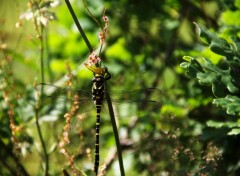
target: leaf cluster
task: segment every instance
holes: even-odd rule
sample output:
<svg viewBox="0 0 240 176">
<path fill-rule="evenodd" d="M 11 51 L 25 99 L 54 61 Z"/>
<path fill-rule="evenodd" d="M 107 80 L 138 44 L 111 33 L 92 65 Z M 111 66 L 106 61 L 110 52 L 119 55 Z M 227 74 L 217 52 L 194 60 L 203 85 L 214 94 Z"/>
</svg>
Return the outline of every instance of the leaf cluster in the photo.
<svg viewBox="0 0 240 176">
<path fill-rule="evenodd" d="M 230 115 L 233 115 L 237 117 L 240 115 L 240 104 L 239 92 L 240 78 L 239 74 L 240 68 L 240 38 L 236 37 L 229 36 L 228 40 L 223 38 L 212 32 L 211 32 L 202 26 L 196 25 L 199 31 L 199 35 L 205 42 L 209 47 L 211 51 L 217 54 L 222 56 L 222 61 L 216 65 L 209 59 L 201 57 L 196 58 L 188 56 L 184 56 L 184 60 L 188 62 L 182 62 L 181 67 L 185 69 L 186 73 L 189 77 L 194 78 L 198 80 L 200 84 L 205 84 L 211 86 L 213 95 L 216 97 L 213 101 L 213 103 L 222 108 Z M 230 132 L 229 134 L 239 134 L 235 128 L 234 133 Z"/>
</svg>

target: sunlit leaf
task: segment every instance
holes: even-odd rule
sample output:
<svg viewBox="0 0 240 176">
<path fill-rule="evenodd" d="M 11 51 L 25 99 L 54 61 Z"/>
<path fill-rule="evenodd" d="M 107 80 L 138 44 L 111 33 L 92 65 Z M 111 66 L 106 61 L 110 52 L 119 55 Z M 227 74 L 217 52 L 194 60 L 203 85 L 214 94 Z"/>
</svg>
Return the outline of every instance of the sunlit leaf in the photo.
<svg viewBox="0 0 240 176">
<path fill-rule="evenodd" d="M 231 130 L 228 134 L 229 135 L 239 135 L 240 133 L 240 128 L 235 128 Z"/>
<path fill-rule="evenodd" d="M 213 103 L 225 109 L 228 114 L 235 115 L 239 115 L 240 113 L 240 98 L 236 96 L 229 95 L 223 98 L 220 98 L 214 99 Z"/>
</svg>

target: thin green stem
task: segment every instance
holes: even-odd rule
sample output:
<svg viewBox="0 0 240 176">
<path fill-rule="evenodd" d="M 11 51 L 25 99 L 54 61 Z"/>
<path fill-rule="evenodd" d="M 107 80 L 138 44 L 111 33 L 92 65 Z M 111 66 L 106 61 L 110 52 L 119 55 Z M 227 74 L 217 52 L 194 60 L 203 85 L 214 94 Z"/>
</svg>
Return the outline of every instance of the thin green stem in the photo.
<svg viewBox="0 0 240 176">
<path fill-rule="evenodd" d="M 37 107 L 36 106 L 35 111 L 36 125 L 38 134 L 40 139 L 40 142 L 42 146 L 45 159 L 45 176 L 49 175 L 48 174 L 49 164 L 48 160 L 48 156 L 45 144 L 43 138 L 39 122 L 39 112 L 38 114 L 39 108 Z"/>
<path fill-rule="evenodd" d="M 42 24 L 41 27 L 41 32 L 39 36 L 40 42 L 40 46 L 41 44 L 40 49 L 40 59 L 41 73 L 41 82 L 43 83 L 45 82 L 44 69 L 44 43 L 43 38 L 44 28 Z M 40 90 L 42 91 L 44 90 Z M 42 93 L 44 92 L 40 92 Z"/>
<path fill-rule="evenodd" d="M 115 138 L 117 148 L 117 152 L 118 156 L 119 164 L 121 175 L 121 176 L 125 176 L 125 174 L 122 155 L 121 145 L 119 139 L 118 131 L 117 127 L 114 113 L 111 99 L 109 94 L 107 90 L 106 92 L 106 96 L 107 102 L 108 107 L 111 120 L 113 130 Z"/>
<path fill-rule="evenodd" d="M 81 34 L 81 35 L 83 38 L 91 54 L 93 51 L 94 51 L 87 37 L 80 24 L 71 5 L 69 1 L 70 0 L 65 0 L 67 6 L 76 25 L 78 29 Z"/>
<path fill-rule="evenodd" d="M 84 1 L 86 0 L 82 0 L 85 8 L 89 14 L 92 19 L 94 20 L 101 30 L 102 31 L 103 31 L 103 27 L 102 29 L 101 25 L 97 19 L 93 16 L 91 12 L 87 6 L 86 2 Z"/>
<path fill-rule="evenodd" d="M 50 47 L 49 49 L 48 34 L 48 29 L 46 26 L 44 32 L 43 38 L 45 47 L 44 45 L 44 49 L 45 51 L 44 53 L 45 59 L 46 61 L 45 66 L 47 70 L 47 72 L 48 78 L 51 83 L 53 82 L 53 77 L 54 79 L 53 74 L 50 66 L 51 58 L 51 54 L 50 56 L 49 51 Z"/>
<path fill-rule="evenodd" d="M 42 145 L 44 157 L 45 159 L 45 176 L 47 176 L 48 175 L 49 163 L 47 151 L 45 143 L 43 139 L 43 138 L 39 122 L 39 112 L 38 114 L 39 109 L 39 105 L 36 105 L 35 112 L 36 124 L 37 130 L 40 140 L 41 145 Z M 45 26 L 41 25 L 41 33 L 39 34 L 40 44 L 40 58 L 41 74 L 41 81 L 43 82 L 45 81 L 44 76 L 44 43 L 43 39 L 44 27 Z M 41 97 L 43 94 L 43 85 L 41 88 Z"/>
</svg>

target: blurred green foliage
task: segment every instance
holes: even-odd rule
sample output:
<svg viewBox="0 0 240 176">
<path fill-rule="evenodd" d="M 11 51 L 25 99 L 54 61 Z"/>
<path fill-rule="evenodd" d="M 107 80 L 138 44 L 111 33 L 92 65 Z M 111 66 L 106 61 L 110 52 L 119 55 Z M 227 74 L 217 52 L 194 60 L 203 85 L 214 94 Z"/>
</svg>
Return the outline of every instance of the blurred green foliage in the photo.
<svg viewBox="0 0 240 176">
<path fill-rule="evenodd" d="M 240 0 L 196 1 L 192 0 L 188 1 L 170 0 L 157 1 L 153 0 L 144 1 L 130 0 L 100 0 L 96 1 L 85 1 L 96 19 L 103 24 L 101 18 L 104 7 L 109 18 L 110 25 L 106 43 L 100 56 L 112 75 L 112 79 L 108 83 L 109 89 L 114 92 L 150 87 L 158 87 L 162 94 L 155 96 L 162 105 L 155 108 L 146 103 L 144 111 L 141 107 L 130 109 L 131 116 L 118 118 L 118 125 L 122 146 L 126 175 L 199 175 L 236 176 L 240 174 L 239 161 L 240 156 L 239 148 L 239 28 L 238 21 Z M 47 152 L 49 165 L 48 174 L 53 175 L 63 175 L 62 169 L 66 169 L 72 176 L 74 171 L 69 165 L 70 160 L 63 155 L 59 146 L 66 123 L 64 115 L 72 107 L 59 98 L 51 98 L 49 102 L 38 107 L 37 92 L 34 87 L 34 82 L 40 83 L 42 79 L 41 70 L 43 70 L 45 82 L 66 87 L 67 74 L 70 66 L 72 73 L 72 88 L 91 91 L 92 75 L 82 64 L 90 54 L 72 19 L 64 1 L 62 0 L 59 6 L 52 7 L 48 1 L 44 1 L 40 7 L 56 16 L 58 20 L 40 19 L 40 23 L 48 21 L 43 34 L 40 38 L 33 20 L 19 19 L 25 11 L 29 13 L 27 5 L 30 1 L 26 0 L 0 1 L 0 100 L 0 139 L 1 150 L 0 175 L 46 175 L 46 160 L 36 124 L 36 116 L 38 116 L 42 136 Z M 68 152 L 76 157 L 74 167 L 88 175 L 93 175 L 94 140 L 95 116 L 94 111 L 86 111 L 73 116 L 69 134 L 70 142 L 67 146 Z M 119 175 L 117 157 L 114 156 L 115 142 L 108 113 L 102 112 L 100 140 L 100 166 L 107 162 L 106 175 Z M 92 46 L 97 50 L 99 43 L 98 34 L 99 28 L 92 18 L 88 15 L 82 1 L 71 1 L 78 18 Z M 201 38 L 205 42 L 201 44 L 192 22 L 197 22 Z M 43 42 L 43 68 L 40 60 L 41 52 L 41 38 Z M 125 109 L 117 109 L 116 113 L 123 114 L 129 111 Z M 201 84 L 192 79 L 187 78 L 184 71 L 192 78 L 197 78 Z M 183 55 L 187 62 L 181 63 Z M 108 163 L 106 159 L 114 159 Z M 14 28 L 17 22 L 18 28 Z"/>
<path fill-rule="evenodd" d="M 184 62 L 180 65 L 186 70 L 187 76 L 198 79 L 200 84 L 204 84 L 211 85 L 213 93 L 216 98 L 215 98 L 212 103 L 225 109 L 227 114 L 235 116 L 235 119 L 231 118 L 230 122 L 231 125 L 233 123 L 231 121 L 236 121 L 234 126 L 230 125 L 228 120 L 225 122 L 225 126 L 231 130 L 228 134 L 235 135 L 239 134 L 239 109 L 239 86 L 240 76 L 239 78 L 240 62 L 239 47 L 240 41 L 237 36 L 238 31 L 234 36 L 233 33 L 229 34 L 225 34 L 226 39 L 219 37 L 215 34 L 207 30 L 201 26 L 197 26 L 199 29 L 199 33 L 201 37 L 209 46 L 210 50 L 215 53 L 219 55 L 224 56 L 224 60 L 219 64 L 214 64 L 210 60 L 203 58 L 193 58 L 186 56 L 183 58 L 189 62 Z M 224 122 L 207 123 L 212 127 L 216 127 L 223 126 Z M 230 27 L 224 27 L 227 28 L 233 28 L 232 26 Z M 229 40 L 230 42 L 226 41 Z"/>
</svg>

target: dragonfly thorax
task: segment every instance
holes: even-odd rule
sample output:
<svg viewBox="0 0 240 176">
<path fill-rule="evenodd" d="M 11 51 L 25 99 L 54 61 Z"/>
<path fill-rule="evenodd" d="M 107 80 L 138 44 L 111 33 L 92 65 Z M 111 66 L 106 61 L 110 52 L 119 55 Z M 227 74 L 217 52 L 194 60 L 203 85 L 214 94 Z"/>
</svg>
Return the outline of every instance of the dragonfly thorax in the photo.
<svg viewBox="0 0 240 176">
<path fill-rule="evenodd" d="M 92 94 L 92 99 L 93 99 L 95 104 L 97 105 L 101 105 L 104 98 L 105 84 L 105 78 L 103 76 L 99 75 L 100 76 L 96 76 L 91 80 L 93 81 Z"/>
</svg>

